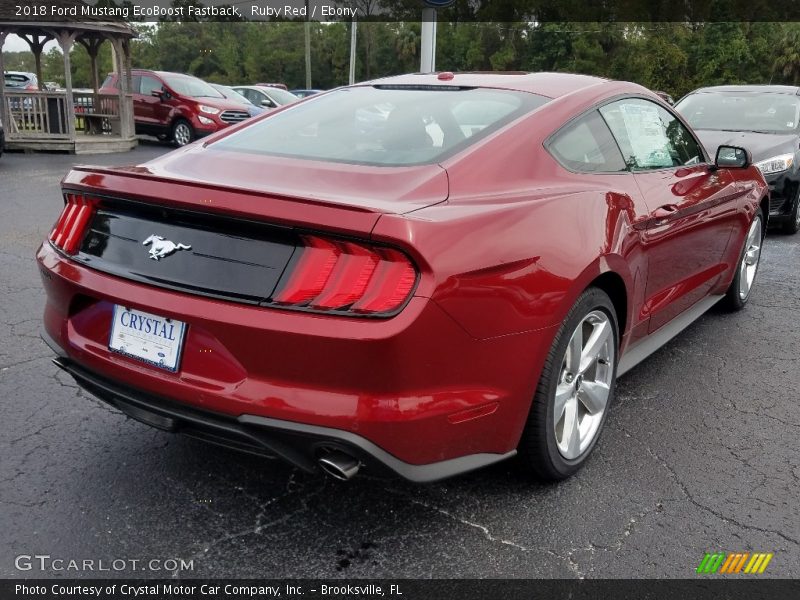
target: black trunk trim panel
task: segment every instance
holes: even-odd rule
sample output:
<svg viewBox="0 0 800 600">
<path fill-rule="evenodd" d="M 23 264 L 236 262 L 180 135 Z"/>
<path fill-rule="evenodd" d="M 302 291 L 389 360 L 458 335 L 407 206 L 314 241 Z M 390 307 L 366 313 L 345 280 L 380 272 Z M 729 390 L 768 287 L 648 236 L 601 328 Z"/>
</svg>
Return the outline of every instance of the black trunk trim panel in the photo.
<svg viewBox="0 0 800 600">
<path fill-rule="evenodd" d="M 122 200 L 102 199 L 74 259 L 99 271 L 161 287 L 220 298 L 256 304 L 262 303 L 271 296 L 299 243 L 298 235 L 292 229 L 238 219 L 189 212 Z M 150 256 L 154 245 L 143 243 L 152 235 L 161 236 L 164 241 L 191 247 L 178 248 L 156 260 Z"/>
</svg>

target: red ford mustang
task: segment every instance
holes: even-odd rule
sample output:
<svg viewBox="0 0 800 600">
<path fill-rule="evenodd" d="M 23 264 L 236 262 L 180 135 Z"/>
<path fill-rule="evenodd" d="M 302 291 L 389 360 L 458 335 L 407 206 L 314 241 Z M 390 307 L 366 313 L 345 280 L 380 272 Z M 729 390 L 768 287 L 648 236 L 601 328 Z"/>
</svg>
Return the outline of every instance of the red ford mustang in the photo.
<svg viewBox="0 0 800 600">
<path fill-rule="evenodd" d="M 768 211 L 768 189 L 745 149 L 722 146 L 712 160 L 681 117 L 649 91 L 633 84 L 567 74 L 441 74 L 388 78 L 325 93 L 242 124 L 142 165 L 122 168 L 76 167 L 63 179 L 64 211 L 37 256 L 46 292 L 45 338 L 57 353 L 56 363 L 92 393 L 144 423 L 248 451 L 278 456 L 307 471 L 319 469 L 346 480 L 362 468 L 419 481 L 434 481 L 518 455 L 536 476 L 559 480 L 578 470 L 595 446 L 613 401 L 615 378 L 646 357 L 722 298 L 734 310 L 747 302 L 758 265 Z"/>
</svg>

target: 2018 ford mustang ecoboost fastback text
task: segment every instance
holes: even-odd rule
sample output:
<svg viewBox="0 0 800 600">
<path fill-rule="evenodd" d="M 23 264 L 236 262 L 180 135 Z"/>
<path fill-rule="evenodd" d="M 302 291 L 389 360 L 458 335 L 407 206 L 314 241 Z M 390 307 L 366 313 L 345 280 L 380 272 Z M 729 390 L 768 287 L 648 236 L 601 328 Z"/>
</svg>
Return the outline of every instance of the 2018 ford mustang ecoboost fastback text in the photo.
<svg viewBox="0 0 800 600">
<path fill-rule="evenodd" d="M 43 334 L 58 355 L 55 361 L 89 391 L 142 422 L 244 450 L 279 456 L 308 471 L 320 468 L 345 480 L 362 468 L 419 481 L 435 480 L 517 456 L 539 478 L 562 479 L 579 469 L 594 448 L 612 404 L 615 380 L 719 300 L 736 309 L 747 303 L 758 266 L 769 201 L 765 181 L 744 149 L 723 146 L 710 158 L 686 123 L 652 93 L 638 85 L 570 74 L 439 74 L 388 78 L 332 91 L 275 111 L 136 167 L 76 167 L 63 179 L 64 211 L 37 256 L 47 296 Z"/>
</svg>

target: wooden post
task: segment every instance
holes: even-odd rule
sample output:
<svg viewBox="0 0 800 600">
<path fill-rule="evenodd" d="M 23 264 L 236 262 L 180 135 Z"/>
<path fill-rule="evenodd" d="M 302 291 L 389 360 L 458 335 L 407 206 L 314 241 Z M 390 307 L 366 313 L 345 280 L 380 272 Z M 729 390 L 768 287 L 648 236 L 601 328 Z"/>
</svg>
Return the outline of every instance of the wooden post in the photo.
<svg viewBox="0 0 800 600">
<path fill-rule="evenodd" d="M 5 129 L 6 136 L 8 136 L 11 129 L 6 113 L 5 85 L 1 85 L 0 88 L 0 123 L 2 123 Z M 5 40 L 9 32 L 0 29 L 0 72 L 4 73 L 4 63 L 2 53 L 2 49 Z"/>
<path fill-rule="evenodd" d="M 28 44 L 34 56 L 35 62 L 35 68 L 39 90 L 43 90 L 43 80 L 41 62 L 41 55 L 45 44 L 53 38 L 49 34 L 38 34 L 20 35 Z"/>
<path fill-rule="evenodd" d="M 130 92 L 131 82 L 131 76 L 126 49 L 121 39 L 117 38 L 111 38 L 112 50 L 114 69 L 117 74 L 117 83 L 120 121 L 120 133 L 123 139 L 127 139 L 134 136 L 132 107 L 128 105 L 128 96 Z"/>
<path fill-rule="evenodd" d="M 70 53 L 74 41 L 77 34 L 66 30 L 62 30 L 58 32 L 57 40 L 62 50 L 64 63 L 66 96 L 65 101 L 66 113 L 65 117 L 69 139 L 74 142 L 76 141 L 75 120 L 75 111 L 72 84 Z"/>
<path fill-rule="evenodd" d="M 95 96 L 97 96 L 100 86 L 97 60 L 100 47 L 104 41 L 102 37 L 82 37 L 75 40 L 85 48 L 89 56 L 91 68 L 92 84 Z"/>
</svg>

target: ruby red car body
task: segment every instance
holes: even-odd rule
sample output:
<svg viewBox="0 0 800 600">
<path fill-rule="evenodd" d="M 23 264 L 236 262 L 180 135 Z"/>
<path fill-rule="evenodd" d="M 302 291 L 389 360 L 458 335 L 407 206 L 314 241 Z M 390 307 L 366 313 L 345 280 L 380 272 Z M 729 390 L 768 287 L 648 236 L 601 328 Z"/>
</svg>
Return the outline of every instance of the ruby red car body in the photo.
<svg viewBox="0 0 800 600">
<path fill-rule="evenodd" d="M 522 435 L 542 370 L 558 330 L 582 292 L 596 286 L 612 299 L 619 327 L 620 372 L 633 364 L 636 353 L 647 354 L 657 333 L 730 287 L 748 227 L 768 192 L 757 169 L 709 169 L 709 156 L 698 164 L 643 173 L 574 173 L 562 166 L 546 148 L 551 136 L 576 117 L 614 99 L 633 97 L 660 102 L 652 93 L 636 85 L 572 75 L 457 75 L 445 84 L 515 90 L 545 96 L 551 100 L 464 149 L 435 163 L 389 167 L 226 152 L 214 145 L 248 124 L 239 125 L 144 165 L 124 168 L 75 167 L 62 181 L 65 193 L 89 196 L 98 206 L 121 201 L 183 215 L 214 215 L 402 253 L 417 273 L 405 299 L 389 314 L 370 317 L 295 309 L 268 302 L 250 303 L 113 274 L 45 242 L 37 255 L 47 296 L 44 320 L 45 336 L 60 356 L 60 364 L 91 390 L 150 424 L 188 430 L 193 415 L 212 420 L 205 431 L 229 429 L 230 439 L 254 439 L 301 467 L 312 468 L 319 453 L 333 448 L 416 481 L 433 480 L 513 456 Z M 113 305 L 122 305 L 186 322 L 187 332 L 179 371 L 167 372 L 110 351 L 108 340 Z M 437 86 L 436 76 L 417 75 L 385 80 L 393 84 Z M 663 219 L 655 210 L 665 204 L 680 206 L 674 218 Z"/>
</svg>

